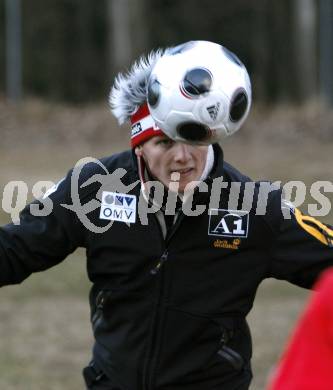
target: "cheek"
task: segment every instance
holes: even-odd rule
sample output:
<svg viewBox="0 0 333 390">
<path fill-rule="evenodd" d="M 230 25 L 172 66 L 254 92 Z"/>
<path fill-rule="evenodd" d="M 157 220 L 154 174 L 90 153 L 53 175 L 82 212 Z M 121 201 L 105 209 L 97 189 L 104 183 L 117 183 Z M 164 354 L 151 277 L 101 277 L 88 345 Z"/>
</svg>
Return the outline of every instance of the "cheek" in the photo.
<svg viewBox="0 0 333 390">
<path fill-rule="evenodd" d="M 195 158 L 195 162 L 196 166 L 198 169 L 199 170 L 203 169 L 206 163 L 206 155 L 202 154 L 198 155 L 196 155 Z"/>
<path fill-rule="evenodd" d="M 149 168 L 151 172 L 154 176 L 159 177 L 164 174 L 165 174 L 166 170 L 164 164 L 163 165 L 163 160 L 159 159 L 150 159 L 150 162 L 148 159 L 149 167 Z"/>
<path fill-rule="evenodd" d="M 158 164 L 158 167 L 157 168 L 160 174 L 160 175 L 165 176 L 167 176 L 169 171 L 168 168 L 167 164 L 164 163 L 163 160 L 160 160 Z"/>
</svg>

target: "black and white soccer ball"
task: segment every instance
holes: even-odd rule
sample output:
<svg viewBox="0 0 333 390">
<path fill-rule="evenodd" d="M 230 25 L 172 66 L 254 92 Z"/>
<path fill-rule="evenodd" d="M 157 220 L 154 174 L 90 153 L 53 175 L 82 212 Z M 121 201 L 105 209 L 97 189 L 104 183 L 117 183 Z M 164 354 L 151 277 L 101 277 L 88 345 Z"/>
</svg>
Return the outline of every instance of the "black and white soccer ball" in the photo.
<svg viewBox="0 0 333 390">
<path fill-rule="evenodd" d="M 247 70 L 237 56 L 221 45 L 206 41 L 191 41 L 184 44 L 168 50 L 162 55 L 153 68 L 148 82 L 147 97 L 150 112 L 158 127 L 173 140 L 197 144 L 209 144 L 220 141 L 238 130 L 245 120 L 249 112 L 251 104 L 251 84 Z"/>
</svg>

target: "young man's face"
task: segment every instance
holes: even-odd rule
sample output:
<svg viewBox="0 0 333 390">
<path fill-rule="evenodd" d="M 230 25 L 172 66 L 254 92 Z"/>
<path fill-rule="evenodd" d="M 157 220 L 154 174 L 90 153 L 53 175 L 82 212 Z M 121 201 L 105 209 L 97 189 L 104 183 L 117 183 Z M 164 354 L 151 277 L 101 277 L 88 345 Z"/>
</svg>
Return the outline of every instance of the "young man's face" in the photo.
<svg viewBox="0 0 333 390">
<path fill-rule="evenodd" d="M 190 145 L 180 142 L 175 142 L 166 136 L 162 135 L 151 138 L 142 145 L 138 146 L 135 150 L 136 155 L 143 157 L 148 168 L 151 174 L 168 188 L 171 180 L 171 176 L 174 172 L 179 174 L 179 192 L 183 193 L 186 186 L 190 183 L 199 179 L 203 172 L 206 162 L 208 146 L 198 146 Z"/>
</svg>

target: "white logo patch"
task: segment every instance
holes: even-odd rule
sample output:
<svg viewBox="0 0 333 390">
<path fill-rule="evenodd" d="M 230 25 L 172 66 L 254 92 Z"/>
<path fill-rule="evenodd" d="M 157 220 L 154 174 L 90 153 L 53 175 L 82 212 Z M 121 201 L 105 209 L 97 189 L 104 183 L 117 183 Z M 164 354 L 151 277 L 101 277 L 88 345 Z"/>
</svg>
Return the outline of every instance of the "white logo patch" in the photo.
<svg viewBox="0 0 333 390">
<path fill-rule="evenodd" d="M 237 210 L 215 209 L 209 209 L 209 220 L 208 235 L 216 236 L 231 237 L 240 237 L 246 238 L 248 235 L 249 219 L 249 215 L 247 211 Z"/>
<path fill-rule="evenodd" d="M 100 219 L 116 221 L 127 223 L 135 223 L 136 219 L 136 196 L 127 194 L 112 192 L 103 191 L 102 196 L 102 202 L 100 212 Z"/>
</svg>

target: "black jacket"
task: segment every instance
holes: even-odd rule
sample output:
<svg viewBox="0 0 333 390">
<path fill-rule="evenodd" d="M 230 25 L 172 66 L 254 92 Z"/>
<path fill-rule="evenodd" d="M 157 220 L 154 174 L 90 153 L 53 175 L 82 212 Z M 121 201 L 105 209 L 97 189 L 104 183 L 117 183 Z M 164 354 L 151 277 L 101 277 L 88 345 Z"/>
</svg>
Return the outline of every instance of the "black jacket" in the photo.
<svg viewBox="0 0 333 390">
<path fill-rule="evenodd" d="M 86 248 L 88 275 L 93 284 L 90 296 L 92 326 L 96 340 L 93 353 L 95 362 L 108 376 L 116 388 L 123 390 L 181 390 L 246 389 L 250 381 L 251 338 L 245 318 L 251 309 L 257 288 L 263 279 L 273 277 L 309 288 L 322 270 L 333 264 L 332 231 L 311 218 L 307 218 L 284 202 L 281 209 L 281 190 L 273 189 L 266 198 L 260 191 L 267 183 L 255 183 L 228 164 L 224 163 L 221 149 L 215 145 L 215 166 L 207 180 L 208 192 L 195 190 L 193 208 L 199 205 L 205 206 L 205 212 L 196 216 L 180 215 L 165 240 L 156 216 L 152 213 L 148 214 L 148 224 L 142 224 L 138 212 L 140 196 L 137 168 L 129 151 L 101 160 L 106 170 L 99 164 L 91 162 L 82 169 L 79 179 L 78 191 L 80 204 L 91 207 L 83 213 L 91 225 L 101 229 L 109 224 L 110 220 L 102 219 L 100 198 L 105 207 L 116 202 L 113 192 L 119 192 L 117 217 L 121 219 L 127 202 L 129 216 L 135 202 L 137 206 L 134 224 L 117 221 L 103 233 L 91 231 L 80 214 L 63 205 L 71 205 L 73 192 L 72 171 L 45 200 L 33 204 L 46 211 L 48 199 L 53 202 L 53 210 L 46 216 L 32 216 L 29 204 L 22 213 L 20 225 L 9 224 L 0 230 L 0 285 L 19 283 L 33 272 L 44 270 L 58 263 L 79 246 Z M 213 207 L 209 207 L 214 179 L 223 176 L 225 184 Z M 111 176 L 118 168 L 122 168 L 118 176 Z M 111 208 L 104 213 L 108 217 L 112 212 Z M 286 210 L 291 218 L 284 218 Z M 235 196 L 239 187 L 239 198 Z"/>
</svg>

